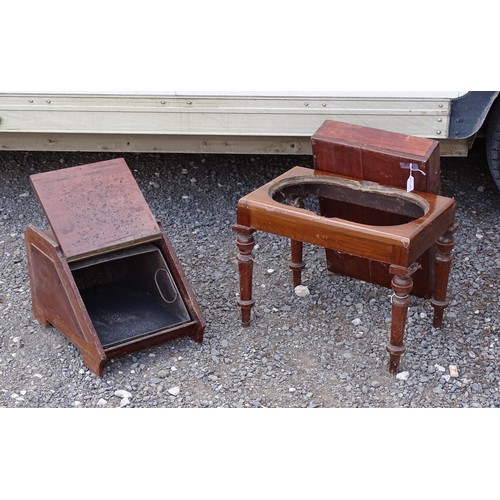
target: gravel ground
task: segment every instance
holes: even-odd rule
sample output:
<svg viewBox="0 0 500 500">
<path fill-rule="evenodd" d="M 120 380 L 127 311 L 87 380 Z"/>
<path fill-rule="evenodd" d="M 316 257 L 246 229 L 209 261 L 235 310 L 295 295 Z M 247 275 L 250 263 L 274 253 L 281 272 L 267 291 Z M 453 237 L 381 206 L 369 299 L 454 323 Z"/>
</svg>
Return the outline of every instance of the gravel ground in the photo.
<svg viewBox="0 0 500 500">
<path fill-rule="evenodd" d="M 459 227 L 449 288 L 450 307 L 446 310 L 443 330 L 432 330 L 432 308 L 427 300 L 412 298 L 405 340 L 407 348 L 397 377 L 388 373 L 386 345 L 389 336 L 390 290 L 326 272 L 323 250 L 306 245 L 304 280 L 311 294 L 303 299 L 294 294 L 287 265 L 289 253 L 287 240 L 258 232 L 254 276 L 255 317 L 249 329 L 240 328 L 236 297 L 238 290 L 235 237 L 231 230 L 238 198 L 295 165 L 311 166 L 311 157 L 86 153 L 0 152 L 0 253 L 3 259 L 0 280 L 0 406 L 40 408 L 103 407 L 182 407 L 282 407 L 291 408 L 500 407 L 500 297 L 500 195 L 491 178 L 482 149 L 476 148 L 468 158 L 442 158 L 442 194 L 457 198 Z M 30 174 L 124 156 L 157 219 L 165 227 L 208 323 L 202 345 L 185 337 L 108 362 L 101 379 L 85 367 L 79 351 L 53 327 L 42 328 L 32 316 L 23 232 L 29 223 L 42 227 L 48 225 L 27 180 Z M 458 376 L 450 373 L 450 365 L 457 366 Z"/>
</svg>

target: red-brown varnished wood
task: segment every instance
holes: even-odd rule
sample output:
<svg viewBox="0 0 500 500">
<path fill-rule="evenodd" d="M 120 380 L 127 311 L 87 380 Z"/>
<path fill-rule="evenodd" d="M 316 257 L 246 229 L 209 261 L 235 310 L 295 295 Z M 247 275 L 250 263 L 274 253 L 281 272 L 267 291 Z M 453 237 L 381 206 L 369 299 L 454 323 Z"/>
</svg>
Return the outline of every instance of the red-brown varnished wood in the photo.
<svg viewBox="0 0 500 500">
<path fill-rule="evenodd" d="M 415 190 L 423 192 L 438 194 L 440 189 L 440 167 L 439 142 L 429 139 L 331 120 L 326 120 L 318 130 L 313 134 L 311 141 L 315 169 L 352 177 L 359 179 L 377 182 L 383 185 L 405 188 L 409 171 L 400 168 L 400 162 L 416 162 L 426 175 L 415 173 Z"/>
<path fill-rule="evenodd" d="M 410 294 L 413 286 L 412 276 L 422 271 L 421 260 L 438 241 L 437 276 L 435 307 L 439 310 L 444 300 L 449 275 L 448 255 L 452 247 L 449 237 L 450 229 L 455 223 L 455 200 L 430 193 L 422 192 L 408 193 L 404 190 L 302 167 L 295 167 L 240 199 L 237 208 L 237 223 L 233 228 L 238 234 L 237 244 L 239 249 L 240 295 L 239 305 L 242 309 L 242 324 L 248 326 L 250 322 L 250 310 L 254 303 L 251 286 L 253 260 L 251 254 L 254 242 L 253 233 L 258 230 L 289 238 L 292 243 L 292 265 L 294 285 L 299 284 L 300 274 L 297 270 L 302 266 L 302 241 L 345 255 L 360 257 L 374 269 L 382 265 L 393 275 L 390 284 L 393 290 L 391 336 L 387 349 L 390 354 L 389 371 L 396 372 L 400 359 L 405 350 L 403 339 Z M 403 216 L 402 223 L 393 225 L 379 225 L 377 217 L 371 219 L 373 225 L 338 217 L 326 217 L 306 208 L 307 204 L 296 202 L 309 196 L 315 196 L 360 206 L 369 210 L 398 213 Z M 356 269 L 348 269 L 348 272 L 356 273 Z"/>
<path fill-rule="evenodd" d="M 253 235 L 254 230 L 237 224 L 232 227 L 237 234 L 237 246 L 239 251 L 238 258 L 238 263 L 240 282 L 240 295 L 237 303 L 241 309 L 242 321 L 242 326 L 246 327 L 250 325 L 251 319 L 251 310 L 254 304 L 252 297 L 253 259 L 252 253 L 255 243 Z"/>
<path fill-rule="evenodd" d="M 122 158 L 30 175 L 30 181 L 65 257 L 68 262 L 111 250 L 158 239 L 160 232 L 159 226 L 148 206 L 145 199 L 130 170 Z"/>
<path fill-rule="evenodd" d="M 291 239 L 291 262 L 288 267 L 292 270 L 292 275 L 293 283 L 294 287 L 295 287 L 301 284 L 302 271 L 305 267 L 305 263 L 303 261 L 303 242 Z"/>
<path fill-rule="evenodd" d="M 98 376 L 102 376 L 105 363 L 109 359 L 162 343 L 181 336 L 189 336 L 197 342 L 202 342 L 205 320 L 192 290 L 168 237 L 154 218 L 131 173 L 123 160 L 119 159 L 33 175 L 31 181 L 53 229 L 42 231 L 30 226 L 26 229 L 25 238 L 34 317 L 43 325 L 51 324 L 79 349 L 86 366 Z M 166 276 L 163 286 L 174 292 L 174 299 L 164 297 L 158 276 Z M 138 316 L 139 327 L 130 328 L 129 320 Z M 101 267 L 103 262 L 121 262 L 125 265 Z M 142 265 L 148 268 L 148 282 L 140 280 L 144 272 Z M 147 322 L 150 314 L 156 318 L 142 329 L 142 317 Z M 106 290 L 112 300 L 103 305 L 106 300 L 99 288 Z M 141 272 L 130 271 L 136 262 L 141 262 Z M 127 316 L 127 307 L 137 307 L 132 314 Z M 92 317 L 102 318 L 100 326 L 92 321 Z M 141 260 L 127 261 L 132 256 L 139 256 Z M 119 295 L 125 286 L 128 293 Z"/>
<path fill-rule="evenodd" d="M 363 180 L 374 181 L 384 185 L 405 188 L 409 170 L 401 169 L 399 163 L 416 163 L 422 172 L 413 174 L 416 191 L 439 194 L 440 184 L 440 166 L 439 143 L 433 140 L 331 120 L 326 120 L 311 138 L 315 169 L 353 177 Z M 368 260 L 364 258 L 326 249 L 327 265 L 330 271 L 390 287 L 391 277 L 387 265 Z M 332 217 L 349 218 L 361 223 L 372 224 L 375 219 L 380 226 L 383 222 L 388 225 L 399 224 L 405 222 L 404 217 L 399 214 L 383 212 L 378 212 L 351 204 L 320 198 L 320 210 L 322 215 Z M 434 273 L 433 258 L 435 251 L 432 246 L 419 260 L 421 268 L 414 277 L 413 294 L 427 298 L 431 296 L 434 285 Z"/>
<path fill-rule="evenodd" d="M 436 276 L 436 283 L 433 297 L 430 302 L 434 309 L 433 326 L 439 329 L 442 325 L 444 309 L 447 307 L 448 303 L 446 298 L 447 294 L 448 282 L 451 265 L 453 259 L 452 252 L 455 242 L 453 234 L 457 227 L 453 227 L 443 235 L 438 238 L 437 243 L 437 251 L 435 256 Z"/>
<path fill-rule="evenodd" d="M 390 272 L 394 275 L 391 281 L 391 286 L 394 293 L 391 298 L 392 306 L 391 334 L 389 343 L 386 348 L 390 355 L 389 366 L 389 371 L 394 374 L 399 366 L 401 355 L 405 353 L 404 338 L 404 334 L 408 309 L 410 302 L 410 294 L 413 286 L 412 275 L 418 268 L 418 264 L 414 263 L 408 268 L 393 265 L 389 266 Z"/>
<path fill-rule="evenodd" d="M 198 302 L 194 291 L 190 283 L 187 278 L 175 251 L 166 233 L 159 223 L 161 234 L 161 239 L 155 241 L 155 245 L 159 247 L 172 274 L 175 282 L 178 288 L 184 303 L 195 323 L 188 333 L 193 340 L 198 343 L 202 343 L 203 339 L 203 333 L 206 326 L 206 321 Z M 157 344 L 152 343 L 146 347 L 150 347 Z"/>
<path fill-rule="evenodd" d="M 52 325 L 80 350 L 85 365 L 96 375 L 102 376 L 105 364 L 109 359 L 154 346 L 182 336 L 190 336 L 195 342 L 202 342 L 206 323 L 193 291 L 186 278 L 167 236 L 163 232 L 161 239 L 156 242 L 169 266 L 180 293 L 193 321 L 181 325 L 167 328 L 161 331 L 108 348 L 103 348 L 96 330 L 87 310 L 70 268 L 51 231 L 41 231 L 30 225 L 25 232 L 25 237 L 32 301 L 33 315 L 44 326 Z"/>
<path fill-rule="evenodd" d="M 434 243 L 440 234 L 444 233 L 455 221 L 455 200 L 436 195 L 417 192 L 411 193 L 393 188 L 381 187 L 372 183 L 368 185 L 351 178 L 331 174 L 302 167 L 295 167 L 277 178 L 240 199 L 238 203 L 237 220 L 239 225 L 280 235 L 289 238 L 389 264 L 393 263 L 406 266 L 413 262 Z M 344 192 L 351 191 L 353 197 L 364 194 L 368 197 L 379 192 L 386 193 L 388 198 L 409 200 L 429 207 L 426 213 L 417 220 L 406 224 L 391 226 L 376 226 L 358 223 L 334 217 L 330 218 L 319 215 L 303 208 L 283 204 L 273 199 L 271 193 L 289 182 L 313 182 L 324 179 L 335 182 L 344 187 Z"/>
<path fill-rule="evenodd" d="M 80 350 L 86 365 L 97 375 L 102 376 L 103 366 L 106 356 L 91 320 L 87 312 L 69 267 L 51 231 L 41 231 L 29 225 L 25 232 L 25 239 L 33 310 L 35 318 L 44 326 L 51 324 L 62 333 Z"/>
</svg>

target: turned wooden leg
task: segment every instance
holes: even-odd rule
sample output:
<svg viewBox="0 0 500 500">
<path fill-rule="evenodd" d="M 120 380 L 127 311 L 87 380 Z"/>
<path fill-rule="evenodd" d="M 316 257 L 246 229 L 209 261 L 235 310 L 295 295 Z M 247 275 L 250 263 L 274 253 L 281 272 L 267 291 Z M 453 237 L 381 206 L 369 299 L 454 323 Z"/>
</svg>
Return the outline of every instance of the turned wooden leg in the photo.
<svg viewBox="0 0 500 500">
<path fill-rule="evenodd" d="M 241 310 L 241 316 L 242 326 L 249 326 L 251 319 L 251 310 L 254 304 L 252 297 L 252 285 L 253 263 L 253 257 L 252 252 L 255 242 L 253 235 L 255 230 L 244 226 L 234 225 L 233 229 L 237 234 L 237 245 L 239 252 L 237 259 L 238 263 L 240 286 L 240 296 L 237 302 Z"/>
<path fill-rule="evenodd" d="M 305 266 L 303 262 L 303 242 L 297 240 L 291 239 L 291 262 L 288 267 L 292 270 L 293 282 L 294 287 L 301 285 L 301 273 Z M 305 204 L 303 196 L 298 196 L 289 200 L 292 206 L 300 208 L 304 208 Z"/>
<path fill-rule="evenodd" d="M 455 226 L 439 237 L 436 243 L 437 251 L 435 257 L 435 286 L 433 298 L 431 300 L 431 304 L 434 309 L 433 326 L 439 329 L 442 325 L 444 310 L 448 304 L 446 299 L 449 275 L 451 264 L 453 258 L 451 254 L 455 243 L 453 234 Z"/>
<path fill-rule="evenodd" d="M 389 269 L 391 274 L 394 274 L 391 282 L 391 286 L 393 291 L 392 302 L 392 314 L 390 342 L 387 346 L 387 350 L 390 354 L 389 369 L 390 373 L 395 373 L 399 366 L 401 356 L 406 350 L 403 339 L 406 323 L 408 307 L 410 303 L 409 295 L 413 286 L 412 275 L 420 266 L 415 263 L 407 268 L 401 266 L 391 265 Z"/>
<path fill-rule="evenodd" d="M 293 282 L 293 286 L 295 287 L 301 284 L 301 273 L 305 266 L 302 260 L 303 256 L 303 242 L 291 239 L 291 262 L 288 267 L 292 270 Z"/>
</svg>

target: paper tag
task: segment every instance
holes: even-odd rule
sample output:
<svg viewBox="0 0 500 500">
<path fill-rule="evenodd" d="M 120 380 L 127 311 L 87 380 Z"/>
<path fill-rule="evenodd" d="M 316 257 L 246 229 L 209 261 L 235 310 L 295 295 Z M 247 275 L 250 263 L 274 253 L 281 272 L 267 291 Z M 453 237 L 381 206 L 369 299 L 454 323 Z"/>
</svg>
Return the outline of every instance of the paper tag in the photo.
<svg viewBox="0 0 500 500">
<path fill-rule="evenodd" d="M 407 180 L 407 184 L 406 188 L 407 192 L 413 191 L 414 187 L 414 179 L 412 175 L 412 172 L 419 172 L 425 176 L 426 174 L 425 172 L 419 169 L 419 165 L 415 163 L 410 163 L 400 162 L 400 168 L 407 169 L 409 170 L 409 177 Z"/>
<path fill-rule="evenodd" d="M 414 177 L 413 177 L 410 172 L 410 175 L 408 179 L 407 178 L 407 183 L 406 188 L 407 192 L 409 192 L 413 191 L 414 187 Z"/>
</svg>

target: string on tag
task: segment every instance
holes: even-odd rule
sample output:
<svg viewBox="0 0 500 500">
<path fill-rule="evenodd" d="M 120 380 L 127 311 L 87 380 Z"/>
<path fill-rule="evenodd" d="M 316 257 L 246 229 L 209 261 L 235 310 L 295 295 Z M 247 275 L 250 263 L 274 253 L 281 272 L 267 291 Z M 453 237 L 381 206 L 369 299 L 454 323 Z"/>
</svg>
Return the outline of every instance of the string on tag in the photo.
<svg viewBox="0 0 500 500">
<path fill-rule="evenodd" d="M 425 176 L 426 174 L 425 172 L 419 169 L 419 165 L 415 163 L 410 163 L 400 162 L 400 168 L 407 169 L 409 170 L 409 176 L 407 180 L 406 188 L 407 192 L 413 191 L 414 187 L 414 178 L 412 174 L 414 172 L 419 172 Z"/>
</svg>

